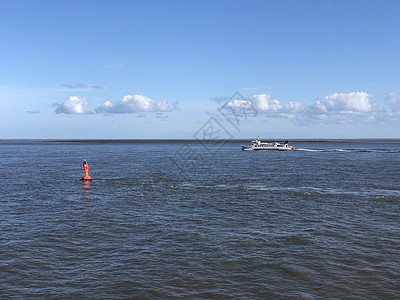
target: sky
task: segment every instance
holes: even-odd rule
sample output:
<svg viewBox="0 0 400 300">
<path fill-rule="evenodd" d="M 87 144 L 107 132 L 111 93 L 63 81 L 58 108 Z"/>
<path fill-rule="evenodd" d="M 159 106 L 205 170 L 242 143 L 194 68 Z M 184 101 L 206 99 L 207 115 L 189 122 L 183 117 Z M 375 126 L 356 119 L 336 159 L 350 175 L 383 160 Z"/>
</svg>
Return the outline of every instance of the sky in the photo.
<svg viewBox="0 0 400 300">
<path fill-rule="evenodd" d="M 261 137 L 265 139 L 338 138 L 400 138 L 400 1 L 338 0 L 269 1 L 181 0 L 114 0 L 56 0 L 0 0 L 0 138 L 61 139 L 234 139 Z"/>
</svg>

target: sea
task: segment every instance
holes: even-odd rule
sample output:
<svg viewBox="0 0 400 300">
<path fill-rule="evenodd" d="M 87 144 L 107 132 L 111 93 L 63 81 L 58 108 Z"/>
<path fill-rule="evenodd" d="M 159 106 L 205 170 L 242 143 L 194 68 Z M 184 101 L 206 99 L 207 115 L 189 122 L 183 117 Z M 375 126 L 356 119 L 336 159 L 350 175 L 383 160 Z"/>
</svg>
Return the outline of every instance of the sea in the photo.
<svg viewBox="0 0 400 300">
<path fill-rule="evenodd" d="M 250 144 L 242 141 L 224 141 L 68 140 L 0 140 L 0 299 L 400 299 L 400 140 L 311 140 L 290 142 L 296 151 L 242 151 L 240 146 Z M 84 159 L 88 162 L 91 181 L 82 181 Z"/>
</svg>

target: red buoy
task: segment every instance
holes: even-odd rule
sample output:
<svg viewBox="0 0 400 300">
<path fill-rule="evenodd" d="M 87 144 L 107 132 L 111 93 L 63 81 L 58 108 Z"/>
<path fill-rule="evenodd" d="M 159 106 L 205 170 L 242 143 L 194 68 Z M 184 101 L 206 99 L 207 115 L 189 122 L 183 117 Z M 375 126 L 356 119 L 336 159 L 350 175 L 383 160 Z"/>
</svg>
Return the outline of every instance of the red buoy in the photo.
<svg viewBox="0 0 400 300">
<path fill-rule="evenodd" d="M 82 180 L 92 180 L 91 176 L 89 176 L 88 171 L 89 166 L 88 165 L 86 161 L 86 159 L 83 163 L 84 173 L 84 177 L 82 177 Z"/>
</svg>

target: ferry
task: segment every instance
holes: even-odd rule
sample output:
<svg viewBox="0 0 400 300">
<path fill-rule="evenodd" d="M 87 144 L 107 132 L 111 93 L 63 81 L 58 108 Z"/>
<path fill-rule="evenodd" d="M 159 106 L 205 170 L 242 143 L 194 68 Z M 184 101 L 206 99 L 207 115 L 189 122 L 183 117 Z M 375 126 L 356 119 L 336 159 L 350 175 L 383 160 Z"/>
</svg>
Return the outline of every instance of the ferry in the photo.
<svg viewBox="0 0 400 300">
<path fill-rule="evenodd" d="M 252 141 L 251 145 L 249 146 L 242 146 L 242 150 L 246 150 L 247 151 L 251 150 L 254 151 L 273 150 L 280 151 L 290 151 L 294 150 L 294 147 L 288 145 L 288 141 L 285 141 L 283 145 L 277 142 L 271 143 L 270 143 L 261 142 L 257 136 L 257 139 Z"/>
</svg>

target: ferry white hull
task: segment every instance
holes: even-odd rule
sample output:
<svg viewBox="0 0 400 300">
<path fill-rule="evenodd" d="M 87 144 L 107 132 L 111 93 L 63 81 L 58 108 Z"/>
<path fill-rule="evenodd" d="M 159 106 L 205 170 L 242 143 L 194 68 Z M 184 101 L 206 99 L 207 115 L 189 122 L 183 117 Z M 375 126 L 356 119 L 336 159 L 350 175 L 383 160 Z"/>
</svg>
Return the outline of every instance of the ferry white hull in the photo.
<svg viewBox="0 0 400 300">
<path fill-rule="evenodd" d="M 261 142 L 258 137 L 256 140 L 252 141 L 251 145 L 249 146 L 242 146 L 242 150 L 247 151 L 290 151 L 294 150 L 294 147 L 288 145 L 288 141 L 286 141 L 283 145 L 277 142 L 271 143 L 269 143 Z"/>
<path fill-rule="evenodd" d="M 258 147 L 246 146 L 242 146 L 242 150 L 247 151 L 293 151 L 293 147 L 287 147 L 283 146 L 275 147 Z"/>
</svg>

